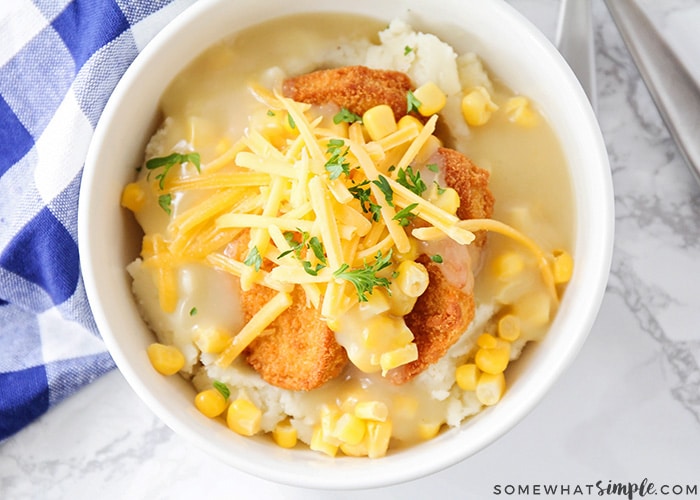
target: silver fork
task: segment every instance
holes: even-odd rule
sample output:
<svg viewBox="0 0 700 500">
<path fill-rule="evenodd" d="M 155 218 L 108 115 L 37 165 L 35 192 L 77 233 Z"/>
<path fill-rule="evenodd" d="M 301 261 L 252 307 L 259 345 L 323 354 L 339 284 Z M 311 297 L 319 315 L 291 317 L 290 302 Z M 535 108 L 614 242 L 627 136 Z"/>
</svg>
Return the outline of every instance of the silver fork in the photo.
<svg viewBox="0 0 700 500">
<path fill-rule="evenodd" d="M 597 111 L 597 93 L 595 67 L 595 49 L 591 5 L 591 0 L 562 0 L 560 8 L 555 42 L 560 52 L 573 70 L 587 95 L 594 111 Z"/>
<path fill-rule="evenodd" d="M 661 36 L 637 3 L 631 0 L 605 0 L 608 9 L 670 133 L 695 177 L 700 183 L 700 87 L 682 63 Z"/>
</svg>

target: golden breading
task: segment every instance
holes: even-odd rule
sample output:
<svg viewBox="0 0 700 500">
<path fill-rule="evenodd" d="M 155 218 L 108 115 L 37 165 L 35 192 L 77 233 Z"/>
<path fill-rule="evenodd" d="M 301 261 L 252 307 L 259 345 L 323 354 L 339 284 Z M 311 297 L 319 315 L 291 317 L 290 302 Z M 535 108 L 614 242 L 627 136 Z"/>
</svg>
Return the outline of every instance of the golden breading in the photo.
<svg viewBox="0 0 700 500">
<path fill-rule="evenodd" d="M 361 115 L 370 108 L 380 104 L 386 104 L 391 107 L 397 120 L 407 113 L 407 92 L 413 87 L 407 74 L 395 71 L 371 69 L 363 66 L 349 66 L 335 69 L 320 70 L 285 80 L 283 86 L 283 94 L 299 102 L 321 105 L 328 103 L 334 103 L 355 113 Z"/>
<path fill-rule="evenodd" d="M 460 198 L 460 205 L 456 213 L 459 218 L 463 220 L 469 219 L 488 218 L 492 216 L 494 204 L 494 197 L 488 187 L 489 177 L 489 172 L 477 166 L 468 158 L 459 152 L 449 148 L 439 148 L 437 153 L 440 158 L 439 163 L 442 168 L 447 186 L 456 190 Z M 483 246 L 486 240 L 486 233 L 482 231 L 476 234 L 476 239 L 473 244 L 479 247 Z"/>
<path fill-rule="evenodd" d="M 422 255 L 416 260 L 425 266 L 429 275 L 429 284 L 426 290 L 418 299 L 413 309 L 405 318 L 405 322 L 414 335 L 418 351 L 418 360 L 390 371 L 386 376 L 393 384 L 401 384 L 407 382 L 444 356 L 449 348 L 459 339 L 473 319 L 475 310 L 473 294 L 467 294 L 448 281 L 441 270 L 441 264 L 434 263 L 426 255 Z M 457 191 L 461 202 L 457 214 L 462 219 L 485 218 L 492 217 L 494 198 L 488 187 L 489 173 L 472 163 L 467 157 L 456 151 L 441 147 L 436 154 L 440 157 L 436 160 L 443 170 L 446 184 Z M 485 232 L 479 232 L 473 245 L 481 247 L 485 244 L 486 236 Z"/>
<path fill-rule="evenodd" d="M 319 310 L 311 306 L 307 306 L 305 293 L 301 287 L 297 286 L 292 293 L 292 305 L 277 318 L 264 333 L 251 343 L 245 351 L 246 360 L 269 384 L 285 389 L 307 391 L 318 387 L 339 375 L 348 362 L 348 357 L 344 349 L 336 342 L 334 334 L 321 319 Z M 270 300 L 277 292 L 261 285 L 254 285 L 249 291 L 241 291 L 241 306 L 246 322 Z M 245 231 L 230 247 L 234 258 L 241 260 L 245 258 L 249 240 L 249 232 Z"/>
<path fill-rule="evenodd" d="M 339 375 L 349 360 L 344 349 L 336 342 L 334 334 L 320 318 L 320 313 L 316 308 L 306 306 L 306 298 L 303 289 L 297 285 L 292 294 L 293 302 L 291 307 L 281 314 L 260 337 L 251 343 L 247 350 L 247 362 L 270 384 L 285 389 L 307 391 L 318 387 Z M 242 292 L 242 306 L 247 318 L 251 316 L 273 297 L 278 292 L 256 284 L 250 291 Z"/>
<path fill-rule="evenodd" d="M 425 255 L 420 255 L 417 261 L 425 266 L 429 275 L 429 285 L 426 290 L 418 299 L 412 311 L 404 317 L 406 324 L 415 336 L 414 341 L 418 350 L 418 359 L 412 362 L 389 371 L 386 377 L 394 384 L 405 383 L 423 371 L 430 365 L 438 361 L 458 339 L 472 321 L 475 309 L 473 295 L 465 293 L 450 283 L 445 277 L 439 264 L 434 263 Z"/>
</svg>

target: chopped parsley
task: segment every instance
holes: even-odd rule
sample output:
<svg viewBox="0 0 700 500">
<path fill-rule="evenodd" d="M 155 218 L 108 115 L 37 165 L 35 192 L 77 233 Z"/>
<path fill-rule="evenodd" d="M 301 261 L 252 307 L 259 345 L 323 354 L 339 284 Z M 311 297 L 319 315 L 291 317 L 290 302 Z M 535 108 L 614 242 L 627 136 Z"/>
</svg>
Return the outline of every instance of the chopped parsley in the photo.
<svg viewBox="0 0 700 500">
<path fill-rule="evenodd" d="M 435 255 L 431 256 L 431 260 L 436 263 L 443 263 L 443 258 L 442 256 L 438 254 L 433 254 Z"/>
<path fill-rule="evenodd" d="M 314 236 L 309 239 L 308 244 L 308 248 L 312 250 L 313 253 L 318 260 L 324 264 L 326 264 L 325 250 L 322 242 L 317 238 L 319 237 Z"/>
<path fill-rule="evenodd" d="M 273 117 L 275 116 L 275 112 L 272 110 L 268 110 L 267 112 L 267 116 Z"/>
<path fill-rule="evenodd" d="M 249 250 L 248 254 L 246 258 L 243 263 L 248 266 L 250 266 L 254 268 L 256 272 L 259 271 L 262 265 L 262 257 L 259 252 L 257 246 L 253 246 L 253 248 Z"/>
<path fill-rule="evenodd" d="M 164 169 L 155 177 L 159 182 L 159 188 L 163 190 L 166 175 L 173 166 L 185 163 L 190 163 L 194 165 L 199 173 L 201 165 L 199 153 L 194 152 L 185 154 L 173 153 L 164 157 L 156 157 L 149 159 L 146 163 L 146 169 L 152 171 L 160 168 Z"/>
<path fill-rule="evenodd" d="M 345 263 L 333 273 L 334 277 L 349 281 L 355 288 L 360 302 L 368 302 L 367 293 L 372 294 L 374 287 L 383 287 L 388 290 L 391 284 L 390 280 L 385 277 L 380 277 L 376 274 L 391 264 L 392 250 L 388 250 L 390 251 L 384 256 L 380 250 L 375 257 L 375 261 L 371 264 L 366 263 L 360 268 L 350 269 L 349 265 Z"/>
<path fill-rule="evenodd" d="M 317 276 L 319 271 L 324 268 L 326 267 L 326 265 L 322 263 L 318 263 L 315 267 L 312 267 L 312 265 L 310 261 L 304 260 L 302 263 L 305 272 L 310 275 L 313 276 Z"/>
<path fill-rule="evenodd" d="M 333 122 L 336 124 L 340 124 L 342 122 L 352 123 L 357 122 L 362 122 L 362 117 L 354 113 L 343 107 L 333 118 Z"/>
<path fill-rule="evenodd" d="M 414 111 L 418 112 L 419 107 L 422 105 L 421 101 L 416 98 L 413 92 L 409 90 L 407 93 L 407 115 Z"/>
<path fill-rule="evenodd" d="M 437 173 L 439 172 L 439 168 L 438 165 L 433 163 L 434 164 L 428 164 L 427 163 L 426 168 L 432 172 Z"/>
<path fill-rule="evenodd" d="M 407 46 L 404 47 L 404 54 L 405 56 L 413 52 L 413 48 L 407 45 Z"/>
<path fill-rule="evenodd" d="M 161 208 L 170 216 L 172 212 L 171 208 L 172 200 L 172 195 L 170 194 L 163 194 L 165 195 L 160 195 L 158 198 L 158 203 Z"/>
<path fill-rule="evenodd" d="M 289 126 L 293 131 L 296 127 L 296 125 L 294 119 L 291 114 L 292 113 L 288 113 L 287 117 Z"/>
<path fill-rule="evenodd" d="M 446 190 L 448 188 L 441 187 L 438 183 L 437 181 L 433 181 L 436 187 L 436 188 L 438 195 L 442 195 Z"/>
<path fill-rule="evenodd" d="M 379 187 L 382 192 L 383 193 L 387 203 L 389 206 L 394 207 L 393 198 L 393 191 L 386 177 L 380 174 L 377 180 L 373 180 L 372 183 Z"/>
<path fill-rule="evenodd" d="M 408 205 L 394 215 L 393 220 L 397 220 L 400 226 L 403 227 L 408 226 L 416 215 L 412 210 L 418 206 L 418 203 L 413 203 Z"/>
<path fill-rule="evenodd" d="M 403 169 L 399 169 L 397 172 L 397 182 L 419 196 L 420 196 L 426 191 L 427 187 L 425 183 L 421 178 L 420 172 L 417 170 L 414 171 L 410 165 Z"/>
<path fill-rule="evenodd" d="M 345 142 L 341 139 L 332 139 L 328 141 L 326 153 L 330 155 L 330 157 L 324 167 L 329 172 L 331 180 L 339 178 L 342 173 L 348 175 L 350 171 L 350 165 L 346 160 L 349 147 L 343 148 Z"/>
<path fill-rule="evenodd" d="M 214 389 L 215 389 L 227 400 L 230 396 L 230 391 L 227 385 L 223 383 L 218 381 L 214 381 L 213 384 Z"/>
<path fill-rule="evenodd" d="M 198 311 L 199 310 L 195 307 L 192 307 L 189 312 L 189 316 L 192 316 L 190 317 L 197 315 Z"/>
<path fill-rule="evenodd" d="M 291 248 L 281 253 L 278 257 L 279 259 L 294 252 L 295 257 L 300 260 L 302 259 L 301 251 L 309 248 L 319 262 L 314 267 L 309 260 L 302 260 L 302 266 L 307 273 L 313 276 L 317 276 L 320 270 L 327 266 L 327 261 L 323 244 L 317 236 L 310 237 L 309 233 L 304 231 L 298 231 L 302 236 L 301 242 L 297 242 L 293 232 L 285 232 L 284 235 Z"/>
<path fill-rule="evenodd" d="M 371 200 L 371 189 L 367 187 L 371 181 L 366 180 L 357 185 L 349 187 L 348 189 L 355 199 L 359 201 L 363 213 L 372 213 L 372 219 L 377 223 L 380 219 L 381 206 L 378 205 Z"/>
</svg>

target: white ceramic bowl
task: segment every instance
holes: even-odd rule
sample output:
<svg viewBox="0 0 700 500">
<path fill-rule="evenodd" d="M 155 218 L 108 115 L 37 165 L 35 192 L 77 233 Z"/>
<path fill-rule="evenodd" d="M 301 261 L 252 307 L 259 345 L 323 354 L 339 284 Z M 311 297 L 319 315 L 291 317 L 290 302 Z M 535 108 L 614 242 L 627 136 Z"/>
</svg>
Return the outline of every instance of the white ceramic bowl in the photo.
<svg viewBox="0 0 700 500">
<path fill-rule="evenodd" d="M 578 352 L 597 315 L 608 276 L 613 236 L 613 195 L 607 157 L 595 116 L 571 70 L 544 36 L 505 2 L 476 0 L 426 0 L 326 2 L 315 0 L 213 0 L 199 1 L 156 36 L 124 75 L 107 105 L 95 133 L 83 175 L 80 200 L 79 235 L 82 270 L 89 300 L 100 331 L 117 365 L 134 390 L 167 425 L 215 457 L 239 469 L 264 478 L 298 486 L 337 489 L 373 487 L 415 479 L 454 464 L 470 456 L 506 432 L 534 407 Z M 216 422 L 201 417 L 192 404 L 194 389 L 180 377 L 163 377 L 153 370 L 144 352 L 153 338 L 141 318 L 132 296 L 125 266 L 139 253 L 139 229 L 119 203 L 122 187 L 134 177 L 133 166 L 141 162 L 145 144 L 156 126 L 158 100 L 171 79 L 197 55 L 220 38 L 273 17 L 309 11 L 330 11 L 362 14 L 387 20 L 402 16 L 410 10 L 417 28 L 443 36 L 461 52 L 474 49 L 507 85 L 537 102 L 557 133 L 570 168 L 575 200 L 575 272 L 550 331 L 543 341 L 529 348 L 510 376 L 509 389 L 500 403 L 432 440 L 377 460 L 338 457 L 334 459 L 304 449 L 284 450 L 267 441 L 240 437 Z"/>
</svg>

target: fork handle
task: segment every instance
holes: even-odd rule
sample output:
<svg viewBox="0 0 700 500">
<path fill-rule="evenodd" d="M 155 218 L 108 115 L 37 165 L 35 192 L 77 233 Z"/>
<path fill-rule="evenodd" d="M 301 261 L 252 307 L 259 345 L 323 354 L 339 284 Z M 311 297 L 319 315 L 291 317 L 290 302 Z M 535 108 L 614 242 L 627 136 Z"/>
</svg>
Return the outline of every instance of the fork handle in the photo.
<svg viewBox="0 0 700 500">
<path fill-rule="evenodd" d="M 635 2 L 630 0 L 605 0 L 608 9 L 670 133 L 695 177 L 700 183 L 700 88 L 683 64 L 662 38 L 647 16 Z"/>
</svg>

